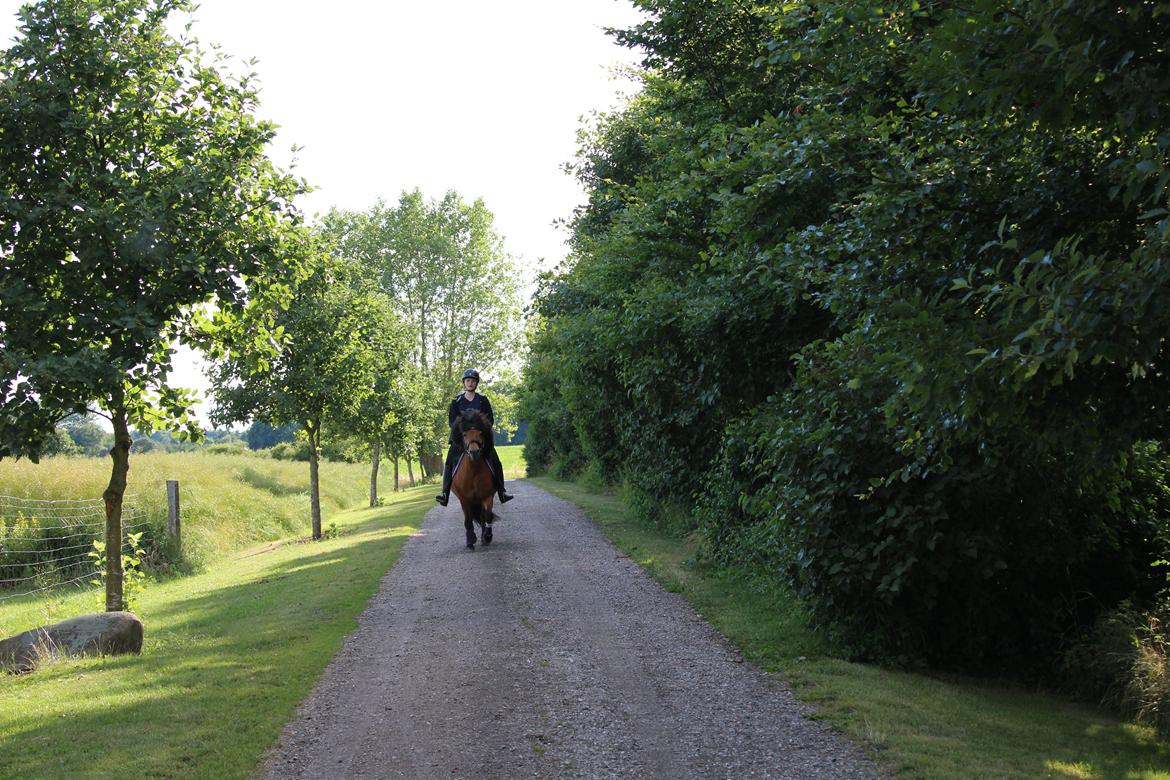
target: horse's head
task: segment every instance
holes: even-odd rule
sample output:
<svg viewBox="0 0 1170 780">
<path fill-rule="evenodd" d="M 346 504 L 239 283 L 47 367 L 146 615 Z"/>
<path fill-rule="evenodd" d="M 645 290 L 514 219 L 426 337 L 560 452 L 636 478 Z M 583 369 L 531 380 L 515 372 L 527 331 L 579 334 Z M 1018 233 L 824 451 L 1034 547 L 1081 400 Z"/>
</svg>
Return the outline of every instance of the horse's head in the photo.
<svg viewBox="0 0 1170 780">
<path fill-rule="evenodd" d="M 461 417 L 457 419 L 456 424 L 457 431 L 462 442 L 462 449 L 475 461 L 479 460 L 491 435 L 491 427 L 486 417 L 482 413 L 469 409 L 464 411 Z"/>
</svg>

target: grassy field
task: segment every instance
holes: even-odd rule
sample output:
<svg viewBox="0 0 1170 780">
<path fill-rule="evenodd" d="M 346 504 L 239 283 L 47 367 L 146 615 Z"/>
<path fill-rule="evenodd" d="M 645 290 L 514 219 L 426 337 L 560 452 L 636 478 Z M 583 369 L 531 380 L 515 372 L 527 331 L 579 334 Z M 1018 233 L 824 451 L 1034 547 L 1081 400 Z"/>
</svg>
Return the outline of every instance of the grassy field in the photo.
<svg viewBox="0 0 1170 780">
<path fill-rule="evenodd" d="M 248 455 L 193 453 L 147 453 L 131 455 L 128 492 L 145 516 L 162 527 L 166 525 L 166 480 L 177 479 L 180 484 L 184 558 L 197 567 L 248 544 L 306 532 L 309 527 L 309 464 Z M 108 458 L 53 457 L 34 464 L 26 460 L 0 460 L 0 494 L 40 499 L 100 498 L 110 476 Z M 368 498 L 369 468 L 366 464 L 321 463 L 321 498 L 323 515 L 358 505 Z"/>
<path fill-rule="evenodd" d="M 623 502 L 619 495 L 592 492 L 576 484 L 537 478 L 532 482 L 582 507 L 600 524 L 611 540 L 645 568 L 668 589 L 681 594 L 755 663 L 791 682 L 800 697 L 816 707 L 820 716 L 864 746 L 900 779 L 944 780 L 1060 778 L 1099 780 L 1170 780 L 1170 744 L 1157 742 L 1151 729 L 1120 722 L 1094 709 L 1031 691 L 983 681 L 907 673 L 839 660 L 810 626 L 801 605 L 788 594 L 730 573 L 707 569 L 694 563 L 697 544 L 650 531 L 628 520 Z"/>
<path fill-rule="evenodd" d="M 271 543 L 222 557 L 206 572 L 153 585 L 140 596 L 138 611 L 146 626 L 143 655 L 55 662 L 25 676 L 0 675 L 0 778 L 133 777 L 246 778 L 312 687 L 398 555 L 402 544 L 434 502 L 428 485 L 390 496 L 383 507 L 334 514 L 325 520 L 338 526 L 336 536 L 319 542 L 289 541 Z"/>
<path fill-rule="evenodd" d="M 510 445 L 497 448 L 506 479 L 515 479 L 524 478 L 527 473 L 527 465 L 523 455 L 523 445 Z"/>
</svg>

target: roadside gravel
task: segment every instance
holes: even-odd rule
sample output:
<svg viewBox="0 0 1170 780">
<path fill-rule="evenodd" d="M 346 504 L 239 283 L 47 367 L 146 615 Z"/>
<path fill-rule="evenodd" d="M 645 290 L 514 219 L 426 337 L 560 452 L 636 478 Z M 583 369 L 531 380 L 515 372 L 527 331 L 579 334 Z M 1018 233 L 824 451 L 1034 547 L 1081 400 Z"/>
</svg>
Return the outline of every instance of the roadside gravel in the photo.
<svg viewBox="0 0 1170 780">
<path fill-rule="evenodd" d="M 260 773 L 265 778 L 869 778 L 878 775 L 858 750 L 815 720 L 782 684 L 749 663 L 677 595 L 666 592 L 613 546 L 579 510 L 523 481 L 513 483 L 516 500 L 501 509 L 493 544 L 467 551 L 458 503 L 430 511 L 316 689 L 287 728 Z"/>
</svg>

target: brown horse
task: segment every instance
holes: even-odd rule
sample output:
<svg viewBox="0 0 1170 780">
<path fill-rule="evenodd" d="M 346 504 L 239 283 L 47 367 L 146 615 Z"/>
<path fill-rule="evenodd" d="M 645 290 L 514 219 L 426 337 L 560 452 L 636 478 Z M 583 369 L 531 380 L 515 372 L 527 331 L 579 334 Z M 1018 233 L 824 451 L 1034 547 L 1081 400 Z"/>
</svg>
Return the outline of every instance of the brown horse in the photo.
<svg viewBox="0 0 1170 780">
<path fill-rule="evenodd" d="M 456 421 L 454 427 L 455 441 L 461 442 L 462 453 L 456 465 L 451 487 L 459 499 L 464 515 L 467 548 L 474 551 L 477 538 L 472 522 L 479 523 L 484 545 L 492 542 L 493 505 L 495 494 L 495 482 L 490 469 L 483 455 L 486 444 L 491 441 L 492 432 L 489 422 L 482 413 L 468 409 Z"/>
</svg>

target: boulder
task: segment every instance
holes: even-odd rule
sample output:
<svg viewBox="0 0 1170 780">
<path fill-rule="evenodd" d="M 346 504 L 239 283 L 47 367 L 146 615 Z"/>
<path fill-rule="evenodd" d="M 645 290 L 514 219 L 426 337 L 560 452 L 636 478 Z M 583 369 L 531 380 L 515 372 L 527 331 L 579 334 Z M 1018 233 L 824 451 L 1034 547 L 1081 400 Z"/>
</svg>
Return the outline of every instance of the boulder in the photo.
<svg viewBox="0 0 1170 780">
<path fill-rule="evenodd" d="M 140 653 L 143 640 L 143 624 L 137 616 L 129 612 L 107 612 L 86 615 L 28 631 L 16 636 L 0 641 L 0 669 L 18 673 L 31 671 L 44 659 L 63 656 Z"/>
</svg>

